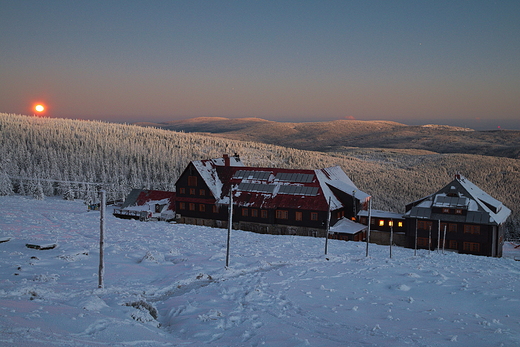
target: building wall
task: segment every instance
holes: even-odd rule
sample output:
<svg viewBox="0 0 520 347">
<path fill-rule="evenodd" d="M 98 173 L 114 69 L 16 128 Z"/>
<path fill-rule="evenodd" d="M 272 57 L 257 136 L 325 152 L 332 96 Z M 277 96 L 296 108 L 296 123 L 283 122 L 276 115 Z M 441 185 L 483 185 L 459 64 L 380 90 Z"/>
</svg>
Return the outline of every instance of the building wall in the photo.
<svg viewBox="0 0 520 347">
<path fill-rule="evenodd" d="M 443 222 L 441 219 L 440 244 L 441 248 L 451 249 L 463 254 L 469 254 L 500 257 L 502 254 L 500 240 L 499 229 L 492 225 L 450 222 Z M 431 249 L 436 249 L 439 244 L 439 220 L 427 220 L 407 219 L 406 242 L 406 247 L 415 248 L 415 227 L 417 222 L 417 230 L 418 248 L 428 249 L 429 245 L 430 235 L 429 227 L 431 224 Z M 446 238 L 444 241 L 444 226 L 446 226 Z"/>
</svg>

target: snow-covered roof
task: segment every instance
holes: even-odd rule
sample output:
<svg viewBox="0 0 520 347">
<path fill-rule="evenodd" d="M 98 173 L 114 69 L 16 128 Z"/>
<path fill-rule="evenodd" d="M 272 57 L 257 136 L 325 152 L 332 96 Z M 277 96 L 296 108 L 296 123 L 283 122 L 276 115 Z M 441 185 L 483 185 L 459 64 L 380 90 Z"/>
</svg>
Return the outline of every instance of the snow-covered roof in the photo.
<svg viewBox="0 0 520 347">
<path fill-rule="evenodd" d="M 335 233 L 352 234 L 350 235 L 356 234 L 368 228 L 366 227 L 368 226 L 353 221 L 347 218 L 341 218 L 336 222 L 334 226 L 331 227 L 329 232 L 331 233 Z"/>
<path fill-rule="evenodd" d="M 326 201 L 331 201 L 331 210 L 339 209 L 343 206 L 331 190 L 330 187 L 333 187 L 341 191 L 345 192 L 363 202 L 364 202 L 371 196 L 366 193 L 358 189 L 352 181 L 342 169 L 338 166 L 337 166 L 315 170 L 314 171 L 320 183 L 320 185 L 325 195 Z"/>
<path fill-rule="evenodd" d="M 403 214 L 399 213 L 372 209 L 371 212 L 371 217 L 375 218 L 396 219 L 403 219 Z M 362 210 L 358 212 L 358 216 L 363 217 L 368 217 L 368 210 Z"/>
<path fill-rule="evenodd" d="M 464 218 L 464 222 L 482 224 L 495 224 L 499 225 L 505 222 L 511 213 L 510 209 L 506 207 L 499 201 L 488 194 L 464 177 L 458 174 L 453 181 L 438 192 L 418 201 L 405 213 L 405 217 L 429 219 L 441 219 L 443 220 L 451 218 L 455 221 Z M 457 215 L 439 214 L 434 213 L 432 209 L 434 207 L 457 209 L 462 209 L 466 211 L 464 214 Z"/>
<path fill-rule="evenodd" d="M 459 183 L 471 196 L 478 205 L 485 211 L 489 213 L 490 217 L 490 223 L 494 223 L 501 224 L 505 222 L 511 213 L 511 210 L 503 205 L 500 201 L 492 197 L 466 178 L 460 175 L 457 175 L 456 179 Z"/>
<path fill-rule="evenodd" d="M 225 204 L 229 203 L 228 191 L 232 185 L 234 192 L 234 203 L 240 206 L 255 206 L 259 208 L 273 208 L 285 206 L 306 209 L 327 210 L 329 199 L 331 210 L 336 210 L 344 207 L 342 203 L 334 193 L 333 188 L 353 196 L 363 203 L 370 196 L 358 189 L 342 169 L 338 166 L 323 169 L 313 170 L 269 168 L 245 167 L 241 161 L 233 161 L 234 157 L 229 157 L 229 163 L 225 163 L 228 159 L 215 159 L 196 161 L 192 163 L 216 199 L 218 203 Z"/>
</svg>

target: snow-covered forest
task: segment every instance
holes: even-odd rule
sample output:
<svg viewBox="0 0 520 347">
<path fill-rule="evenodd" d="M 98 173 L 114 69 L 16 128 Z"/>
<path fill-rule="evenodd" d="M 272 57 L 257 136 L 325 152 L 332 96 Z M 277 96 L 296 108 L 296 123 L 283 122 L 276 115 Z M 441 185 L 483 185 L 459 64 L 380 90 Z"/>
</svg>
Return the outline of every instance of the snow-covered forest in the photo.
<svg viewBox="0 0 520 347">
<path fill-rule="evenodd" d="M 101 187 L 107 190 L 109 200 L 121 199 L 133 188 L 174 190 L 174 184 L 182 171 L 190 161 L 221 156 L 225 153 L 238 153 L 245 165 L 313 169 L 337 165 L 341 166 L 359 188 L 374 197 L 374 208 L 400 212 L 404 212 L 405 204 L 437 191 L 452 180 L 454 174 L 459 172 L 514 211 L 507 228 L 510 237 L 516 236 L 520 230 L 520 197 L 517 193 L 520 189 L 520 162 L 516 159 L 460 154 L 442 154 L 386 149 L 353 149 L 337 153 L 311 152 L 271 145 L 222 139 L 202 135 L 176 132 L 132 125 L 80 120 L 45 118 L 2 113 L 0 117 L 0 195 L 18 194 L 39 197 L 60 195 L 67 199 L 82 199 L 89 201 L 97 199 L 96 190 Z M 98 185 L 85 184 L 80 182 L 98 183 Z"/>
</svg>

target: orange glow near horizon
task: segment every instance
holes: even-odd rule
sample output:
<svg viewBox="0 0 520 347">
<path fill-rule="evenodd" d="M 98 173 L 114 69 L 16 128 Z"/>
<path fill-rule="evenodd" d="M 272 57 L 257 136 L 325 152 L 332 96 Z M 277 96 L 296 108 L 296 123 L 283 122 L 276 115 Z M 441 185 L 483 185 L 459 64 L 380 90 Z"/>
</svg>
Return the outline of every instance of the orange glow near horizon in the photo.
<svg viewBox="0 0 520 347">
<path fill-rule="evenodd" d="M 46 106 L 45 105 L 41 103 L 36 103 L 33 108 L 37 115 L 42 117 L 46 110 Z"/>
</svg>

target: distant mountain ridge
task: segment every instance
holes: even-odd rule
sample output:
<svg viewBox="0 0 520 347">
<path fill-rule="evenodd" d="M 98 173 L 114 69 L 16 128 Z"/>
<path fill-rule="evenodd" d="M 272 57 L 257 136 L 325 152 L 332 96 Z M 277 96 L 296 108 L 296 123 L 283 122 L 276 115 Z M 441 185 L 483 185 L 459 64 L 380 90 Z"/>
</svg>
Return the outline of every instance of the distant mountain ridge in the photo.
<svg viewBox="0 0 520 347">
<path fill-rule="evenodd" d="M 452 153 L 475 154 L 520 159 L 520 131 L 508 130 L 478 131 L 468 128 L 432 124 L 421 126 L 412 126 L 390 121 L 336 120 L 332 121 L 297 123 L 271 121 L 259 118 L 238 118 L 234 119 L 219 117 L 200 117 L 161 123 L 139 122 L 133 124 L 141 126 L 150 126 L 169 130 L 203 134 L 237 140 L 258 142 L 300 149 L 327 152 L 348 152 L 352 147 L 365 148 L 381 148 L 407 150 L 412 149 L 429 151 L 439 153 Z"/>
</svg>

